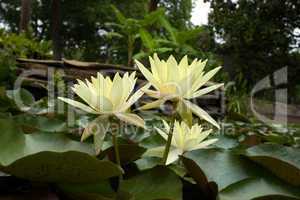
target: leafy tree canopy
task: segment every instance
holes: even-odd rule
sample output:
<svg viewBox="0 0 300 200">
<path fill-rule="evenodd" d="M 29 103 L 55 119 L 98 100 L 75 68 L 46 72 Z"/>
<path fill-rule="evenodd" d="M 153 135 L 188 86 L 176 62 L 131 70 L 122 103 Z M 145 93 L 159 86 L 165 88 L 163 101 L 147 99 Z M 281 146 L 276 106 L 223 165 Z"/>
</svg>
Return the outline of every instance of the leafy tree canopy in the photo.
<svg viewBox="0 0 300 200">
<path fill-rule="evenodd" d="M 215 31 L 217 36 L 220 38 L 219 53 L 225 57 L 225 65 L 232 71 L 234 76 L 237 72 L 242 72 L 250 83 L 254 83 L 258 80 L 280 68 L 288 66 L 290 78 L 289 82 L 292 86 L 299 81 L 299 77 L 296 77 L 296 71 L 299 71 L 299 63 L 300 59 L 299 52 L 297 54 L 297 48 L 299 51 L 299 33 L 297 35 L 295 30 L 299 30 L 300 24 L 300 2 L 291 0 L 284 1 L 258 0 L 239 0 L 235 1 L 227 0 L 210 0 L 212 11 L 209 16 L 209 24 L 211 29 Z"/>
<path fill-rule="evenodd" d="M 115 14 L 110 5 L 116 5 L 122 12 L 125 16 L 140 19 L 148 12 L 149 0 L 138 0 L 134 1 L 128 0 L 119 1 L 113 0 L 103 0 L 99 1 L 89 0 L 75 0 L 71 1 L 61 0 L 61 35 L 63 43 L 65 56 L 78 58 L 88 60 L 100 60 L 104 61 L 107 56 L 107 41 L 105 38 L 105 34 L 109 31 L 105 25 L 106 22 L 113 22 L 117 21 Z M 51 38 L 52 1 L 44 0 L 38 0 L 36 1 L 32 1 L 32 9 L 30 25 L 34 36 L 40 39 L 45 39 L 50 40 Z M 191 0 L 185 1 L 163 0 L 165 1 L 157 1 L 157 7 L 166 7 L 166 13 L 174 26 L 183 28 L 188 27 L 192 5 Z M 2 0 L 0 6 L 0 21 L 2 24 L 6 24 L 9 29 L 14 32 L 18 32 L 21 6 L 20 1 L 16 0 Z"/>
</svg>

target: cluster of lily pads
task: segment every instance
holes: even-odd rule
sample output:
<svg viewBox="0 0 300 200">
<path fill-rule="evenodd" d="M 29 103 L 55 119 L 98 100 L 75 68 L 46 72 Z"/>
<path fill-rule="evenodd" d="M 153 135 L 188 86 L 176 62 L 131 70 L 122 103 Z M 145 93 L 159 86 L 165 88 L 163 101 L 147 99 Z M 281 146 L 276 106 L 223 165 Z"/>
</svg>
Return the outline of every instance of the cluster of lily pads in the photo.
<svg viewBox="0 0 300 200">
<path fill-rule="evenodd" d="M 252 128 L 247 128 L 247 134 L 241 131 L 246 128 L 245 122 L 236 122 L 234 134 L 219 134 L 221 126 L 204 110 L 190 100 L 206 94 L 222 86 L 224 84 L 212 84 L 207 87 L 207 83 L 221 68 L 215 68 L 205 73 L 204 69 L 206 62 L 195 60 L 189 64 L 187 56 L 183 57 L 179 63 L 171 56 L 166 61 L 159 59 L 156 54 L 150 58 L 150 70 L 138 61 L 136 63 L 138 68 L 147 81 L 136 91 L 137 80 L 136 73 L 115 74 L 113 78 L 105 77 L 100 73 L 86 81 L 79 80 L 72 88 L 82 101 L 61 97 L 59 99 L 84 112 L 76 121 L 75 127 L 68 127 L 62 115 L 32 115 L 20 113 L 14 109 L 10 108 L 0 115 L 0 171 L 29 181 L 50 183 L 62 199 L 87 200 L 137 199 L 142 200 L 167 199 L 174 200 L 199 199 L 243 200 L 250 199 L 299 199 L 300 173 L 300 150 L 289 143 L 277 143 L 262 131 L 261 135 L 255 134 L 261 139 L 253 141 Z M 81 136 L 72 132 L 79 127 Z M 6 106 L 10 101 L 4 97 Z M 164 112 L 156 112 L 157 108 L 164 110 Z M 141 101 L 142 106 L 135 106 Z"/>
</svg>

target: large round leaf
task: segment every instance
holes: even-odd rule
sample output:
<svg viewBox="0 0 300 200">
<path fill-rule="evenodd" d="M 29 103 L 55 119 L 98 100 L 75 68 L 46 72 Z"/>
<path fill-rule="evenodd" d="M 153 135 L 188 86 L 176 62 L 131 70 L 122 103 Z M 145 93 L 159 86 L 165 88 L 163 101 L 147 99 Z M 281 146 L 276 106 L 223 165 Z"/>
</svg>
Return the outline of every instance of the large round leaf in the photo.
<svg viewBox="0 0 300 200">
<path fill-rule="evenodd" d="M 107 180 L 103 180 L 93 184 L 61 184 L 57 185 L 64 195 L 68 197 L 68 199 L 73 200 L 83 200 L 81 199 L 88 200 L 114 200 L 116 195 L 115 192 L 110 185 L 109 181 Z"/>
<path fill-rule="evenodd" d="M 159 166 L 152 169 L 143 171 L 143 172 L 127 180 L 123 180 L 121 187 L 121 191 L 128 192 L 135 198 L 133 199 L 142 200 L 168 199 L 171 200 L 182 200 L 182 184 L 180 180 L 177 175 L 170 170 L 162 166 Z"/>
<path fill-rule="evenodd" d="M 220 191 L 224 189 L 228 186 L 235 183 L 248 178 L 253 175 L 253 170 L 257 170 L 256 169 L 255 165 L 240 157 L 240 156 L 232 153 L 231 151 L 218 149 L 201 149 L 186 153 L 183 158 L 184 163 L 193 177 L 193 173 L 196 177 L 197 175 L 198 166 L 201 169 L 208 179 L 208 181 L 212 181 L 216 182 Z M 194 177 L 195 181 L 200 178 Z M 196 165 L 192 164 L 195 163 Z"/>
<path fill-rule="evenodd" d="M 294 199 L 300 197 L 299 190 L 297 193 L 297 189 L 282 182 L 267 171 L 250 161 L 238 155 L 234 152 L 229 150 L 211 149 L 203 149 L 189 152 L 183 157 L 183 161 L 186 166 L 195 180 L 198 182 L 204 179 L 201 174 L 202 170 L 209 180 L 214 181 L 218 184 L 220 193 L 220 200 L 238 200 L 243 199 L 247 200 L 260 198 L 270 199 L 275 197 L 279 197 L 276 199 L 283 199 L 290 198 Z"/>
<path fill-rule="evenodd" d="M 122 164 L 127 164 L 140 158 L 145 151 L 146 149 L 135 144 L 119 144 L 120 159 L 121 163 Z M 111 160 L 115 161 L 115 155 L 114 148 L 113 146 L 101 152 L 100 157 L 106 155 L 108 155 L 110 159 Z"/>
<path fill-rule="evenodd" d="M 219 148 L 226 149 L 230 149 L 235 147 L 239 145 L 238 140 L 236 138 L 232 138 L 225 135 L 221 135 L 215 138 L 219 139 L 218 140 L 214 145 Z"/>
<path fill-rule="evenodd" d="M 161 162 L 161 158 L 155 157 L 143 157 L 139 159 L 134 162 L 137 166 L 139 170 L 143 171 L 144 170 L 150 169 L 160 164 Z"/>
<path fill-rule="evenodd" d="M 271 177 L 265 178 L 253 178 L 244 180 L 235 184 L 220 192 L 219 197 L 220 200 L 243 200 L 241 199 L 249 200 L 253 199 L 278 200 L 284 200 L 299 199 L 300 193 L 298 189 L 289 186 L 276 179 Z"/>
<path fill-rule="evenodd" d="M 300 186 L 300 150 L 295 148 L 289 147 L 284 146 L 276 144 L 262 144 L 247 149 L 244 154 L 245 155 L 252 160 L 260 164 L 268 169 L 285 181 L 296 186 Z"/>
<path fill-rule="evenodd" d="M 115 164 L 109 161 L 102 161 L 95 158 L 93 149 L 91 145 L 74 141 L 61 134 L 45 134 L 41 133 L 37 134 L 25 134 L 16 126 L 12 120 L 0 119 L 0 128 L 1 132 L 0 139 L 0 144 L 1 148 L 0 155 L 0 170 L 13 175 L 30 180 L 52 182 L 70 182 L 74 183 L 93 182 L 122 174 L 122 170 Z"/>
<path fill-rule="evenodd" d="M 50 118 L 43 116 L 38 116 L 27 114 L 22 114 L 24 115 L 20 115 L 14 116 L 14 121 L 15 121 L 22 127 L 25 132 L 27 132 L 31 133 L 35 131 L 49 132 L 66 132 L 67 130 L 67 126 L 65 121 L 60 120 L 56 118 Z"/>
</svg>

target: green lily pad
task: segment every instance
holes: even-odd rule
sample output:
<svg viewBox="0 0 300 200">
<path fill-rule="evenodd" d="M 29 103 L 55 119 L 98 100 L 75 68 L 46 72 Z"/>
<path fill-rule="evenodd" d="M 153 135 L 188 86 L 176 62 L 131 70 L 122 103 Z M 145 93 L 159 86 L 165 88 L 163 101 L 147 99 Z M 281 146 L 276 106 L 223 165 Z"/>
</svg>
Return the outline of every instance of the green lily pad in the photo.
<svg viewBox="0 0 300 200">
<path fill-rule="evenodd" d="M 139 174 L 135 176 L 123 181 L 121 185 L 121 190 L 130 193 L 133 197 L 133 199 L 142 200 L 168 199 L 171 200 L 182 200 L 182 184 L 178 176 L 170 170 L 163 166 L 159 166 L 148 170 L 146 170 Z"/>
<path fill-rule="evenodd" d="M 247 179 L 232 185 L 226 189 L 219 193 L 219 200 L 238 200 L 245 199 L 250 200 L 254 199 L 277 200 L 283 200 L 300 199 L 300 193 L 297 188 L 291 187 L 276 179 L 271 177 L 265 178 L 255 178 Z"/>
<path fill-rule="evenodd" d="M 108 180 L 102 180 L 102 181 L 92 184 L 57 184 L 58 188 L 62 191 L 65 196 L 72 200 L 83 200 L 81 199 L 88 200 L 111 200 L 115 199 L 116 194 L 114 190 L 112 188 Z"/>
<path fill-rule="evenodd" d="M 262 144 L 247 149 L 243 155 L 244 155 L 271 171 L 280 178 L 285 181 L 291 184 L 296 186 L 300 186 L 300 150 L 295 148 L 289 147 L 284 146 L 276 144 Z"/>
<path fill-rule="evenodd" d="M 141 147 L 136 144 L 118 144 L 120 155 L 120 160 L 122 164 L 127 164 L 131 162 L 136 160 L 142 156 L 142 155 L 146 150 L 145 148 Z M 100 156 L 107 155 L 114 161 L 115 159 L 114 147 L 113 146 L 101 152 Z"/>
<path fill-rule="evenodd" d="M 137 166 L 138 169 L 142 171 L 145 170 L 150 169 L 160 164 L 162 159 L 157 157 L 143 157 L 139 159 L 134 162 Z"/>
<path fill-rule="evenodd" d="M 230 137 L 223 135 L 221 135 L 216 137 L 218 140 L 214 145 L 219 148 L 226 149 L 230 149 L 235 147 L 239 145 L 238 140 L 235 138 Z"/>
<path fill-rule="evenodd" d="M 67 130 L 67 126 L 65 121 L 60 120 L 56 118 L 50 118 L 43 116 L 38 116 L 26 114 L 22 114 L 24 115 L 18 115 L 14 117 L 14 119 L 19 125 L 23 127 L 23 130 L 31 130 L 31 132 L 37 131 L 48 132 L 66 132 Z"/>
<path fill-rule="evenodd" d="M 0 170 L 6 173 L 22 178 L 37 181 L 74 183 L 95 182 L 100 179 L 104 179 L 120 175 L 124 171 L 112 162 L 95 159 L 93 147 L 89 144 L 82 143 L 72 140 L 61 134 L 45 134 L 41 133 L 35 134 L 24 134 L 15 124 L 13 120 L 9 119 L 0 119 L 0 128 L 1 132 L 0 139 L 0 144 L 1 148 L 0 155 Z"/>
<path fill-rule="evenodd" d="M 200 179 L 196 177 L 199 173 L 196 171 L 202 170 L 205 175 L 209 181 L 213 181 L 217 183 L 219 191 L 223 190 L 230 185 L 253 176 L 253 171 L 256 170 L 255 164 L 250 162 L 245 159 L 241 159 L 241 156 L 235 154 L 230 151 L 226 150 L 218 149 L 201 149 L 186 153 L 183 157 L 183 161 L 186 166 L 195 180 L 196 181 Z"/>
</svg>

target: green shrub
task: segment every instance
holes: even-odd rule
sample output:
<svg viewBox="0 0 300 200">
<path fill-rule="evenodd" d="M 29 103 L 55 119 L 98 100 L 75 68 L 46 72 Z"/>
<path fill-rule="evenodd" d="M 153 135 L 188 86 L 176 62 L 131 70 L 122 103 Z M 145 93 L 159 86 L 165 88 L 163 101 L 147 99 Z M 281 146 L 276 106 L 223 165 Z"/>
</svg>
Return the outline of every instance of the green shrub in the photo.
<svg viewBox="0 0 300 200">
<path fill-rule="evenodd" d="M 16 68 L 16 58 L 27 58 L 42 59 L 46 59 L 51 57 L 51 43 L 47 41 L 38 41 L 30 36 L 25 34 L 17 34 L 8 32 L 0 28 L 0 84 L 3 84 L 5 82 L 9 82 L 14 76 L 14 72 Z"/>
</svg>

